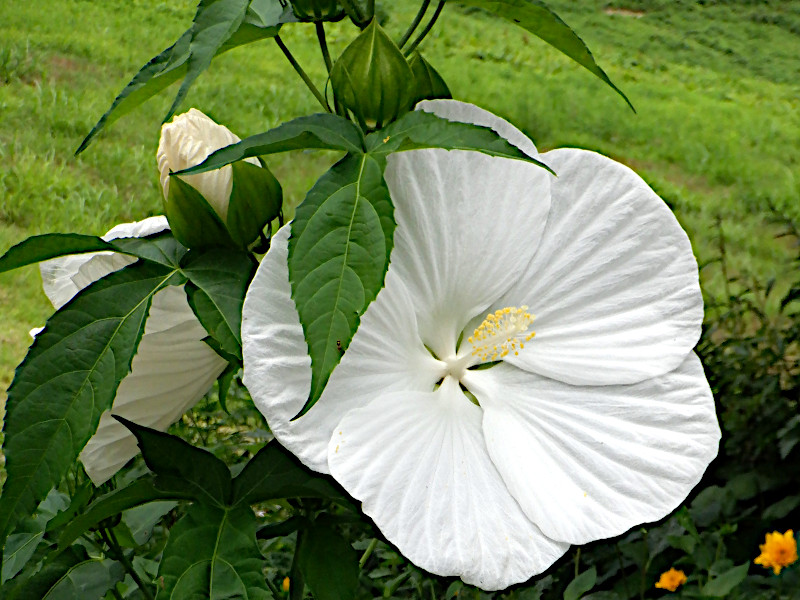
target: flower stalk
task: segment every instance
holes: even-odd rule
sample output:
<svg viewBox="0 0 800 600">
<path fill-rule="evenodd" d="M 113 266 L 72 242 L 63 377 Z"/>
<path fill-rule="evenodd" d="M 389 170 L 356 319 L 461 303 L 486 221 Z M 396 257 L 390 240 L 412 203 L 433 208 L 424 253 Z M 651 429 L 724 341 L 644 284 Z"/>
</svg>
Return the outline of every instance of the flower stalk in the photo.
<svg viewBox="0 0 800 600">
<path fill-rule="evenodd" d="M 409 26 L 398 43 L 398 47 L 403 48 L 419 25 L 428 9 L 431 0 L 423 0 L 421 5 L 411 24 Z"/>
<path fill-rule="evenodd" d="M 284 43 L 278 34 L 274 38 L 276 43 L 292 66 L 326 112 L 332 112 L 332 111 L 325 98 L 314 84 L 308 75 L 303 69 Z"/>
<path fill-rule="evenodd" d="M 430 20 L 422 31 L 406 50 L 404 50 L 404 55 L 407 57 L 411 55 L 432 29 L 439 17 L 445 5 L 445 0 L 440 0 Z"/>
</svg>

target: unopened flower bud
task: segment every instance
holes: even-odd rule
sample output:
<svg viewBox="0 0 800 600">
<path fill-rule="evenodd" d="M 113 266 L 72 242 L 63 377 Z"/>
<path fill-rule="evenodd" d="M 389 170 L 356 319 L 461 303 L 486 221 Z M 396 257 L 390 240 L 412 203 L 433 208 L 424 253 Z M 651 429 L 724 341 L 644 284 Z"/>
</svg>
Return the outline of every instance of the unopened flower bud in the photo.
<svg viewBox="0 0 800 600">
<path fill-rule="evenodd" d="M 395 43 L 374 19 L 347 48 L 335 63 L 331 72 L 331 81 L 336 97 L 364 123 L 370 128 L 380 128 L 408 111 L 413 104 L 416 85 L 414 75 L 407 61 Z"/>
<path fill-rule="evenodd" d="M 337 0 L 291 0 L 292 10 L 297 19 L 304 22 L 309 21 L 313 22 L 318 21 L 337 21 L 344 17 L 344 11 L 339 5 Z"/>
</svg>

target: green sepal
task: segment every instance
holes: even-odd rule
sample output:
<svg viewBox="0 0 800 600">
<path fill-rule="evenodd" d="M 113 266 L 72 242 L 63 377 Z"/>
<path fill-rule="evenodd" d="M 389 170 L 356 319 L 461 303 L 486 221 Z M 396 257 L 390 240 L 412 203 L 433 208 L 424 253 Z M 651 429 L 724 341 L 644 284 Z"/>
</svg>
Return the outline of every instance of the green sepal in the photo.
<svg viewBox="0 0 800 600">
<path fill-rule="evenodd" d="M 245 248 L 258 239 L 265 226 L 279 216 L 282 205 L 283 194 L 281 185 L 269 169 L 265 166 L 260 167 L 244 161 L 232 163 L 232 188 L 227 215 L 227 229 L 234 242 Z"/>
<path fill-rule="evenodd" d="M 409 64 L 412 70 L 415 81 L 415 92 L 413 105 L 422 100 L 445 99 L 451 99 L 452 95 L 445 81 L 429 62 L 416 50 L 409 60 Z"/>
<path fill-rule="evenodd" d="M 339 21 L 345 16 L 345 11 L 339 4 L 337 0 L 290 0 L 293 12 L 299 21 L 306 22 Z"/>
<path fill-rule="evenodd" d="M 226 226 L 205 198 L 193 187 L 178 177 L 170 177 L 168 196 L 164 203 L 165 213 L 174 237 L 188 248 L 200 249 L 221 246 L 237 246 L 228 233 Z"/>
<path fill-rule="evenodd" d="M 331 82 L 335 95 L 345 107 L 353 112 L 361 123 L 370 128 L 379 128 L 411 109 L 414 101 L 416 82 L 411 68 L 399 48 L 374 18 L 360 35 L 353 40 L 336 61 L 331 71 Z"/>
</svg>

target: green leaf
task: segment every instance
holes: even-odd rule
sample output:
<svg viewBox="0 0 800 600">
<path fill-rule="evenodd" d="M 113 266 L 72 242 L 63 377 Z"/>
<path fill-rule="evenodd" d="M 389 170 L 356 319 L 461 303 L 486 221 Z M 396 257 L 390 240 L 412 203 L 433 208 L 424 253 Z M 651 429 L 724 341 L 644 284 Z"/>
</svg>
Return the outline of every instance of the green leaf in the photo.
<svg viewBox="0 0 800 600">
<path fill-rule="evenodd" d="M 41 599 L 63 578 L 75 567 L 89 559 L 84 547 L 74 546 L 57 555 L 51 560 L 47 561 L 38 571 L 24 571 L 16 578 L 4 584 L 0 590 L 0 596 L 5 600 L 16 600 Z"/>
<path fill-rule="evenodd" d="M 91 481 L 87 481 L 80 485 L 76 490 L 71 499 L 67 508 L 57 513 L 52 519 L 48 521 L 46 529 L 48 532 L 58 528 L 62 527 L 72 521 L 78 514 L 83 512 L 93 496 L 95 488 Z M 42 510 L 40 504 L 39 512 Z"/>
<path fill-rule="evenodd" d="M 531 162 L 555 174 L 546 164 L 526 154 L 490 128 L 468 123 L 447 120 L 425 111 L 418 110 L 407 113 L 386 128 L 368 135 L 366 139 L 366 146 L 369 153 L 378 157 L 384 157 L 393 152 L 430 148 L 443 148 L 449 150 L 464 150 L 477 151 L 489 155 Z"/>
<path fill-rule="evenodd" d="M 155 501 L 144 505 L 136 506 L 125 511 L 122 516 L 122 523 L 127 526 L 131 534 L 136 545 L 140 546 L 144 544 L 151 538 L 155 526 L 160 522 L 162 518 L 176 507 L 178 503 L 174 501 Z"/>
<path fill-rule="evenodd" d="M 230 414 L 227 405 L 227 396 L 234 377 L 241 368 L 241 364 L 233 363 L 229 362 L 229 363 L 217 380 L 218 388 L 218 400 L 223 410 L 228 414 Z"/>
<path fill-rule="evenodd" d="M 358 584 L 359 565 L 358 556 L 348 541 L 336 532 L 325 517 L 318 519 L 306 530 L 297 549 L 299 566 L 307 585 L 311 589 L 316 600 L 350 600 L 354 598 Z"/>
<path fill-rule="evenodd" d="M 165 213 L 174 236 L 186 247 L 196 249 L 223 246 L 234 247 L 235 245 L 221 219 L 201 193 L 178 177 L 170 177 L 168 196 L 164 203 Z"/>
<path fill-rule="evenodd" d="M 52 233 L 32 236 L 15 245 L 0 257 L 0 273 L 62 256 L 103 251 L 114 251 L 135 256 L 153 262 L 167 266 L 176 266 L 185 249 L 168 233 L 161 233 L 145 238 L 118 238 L 107 242 L 96 236 L 73 234 Z"/>
<path fill-rule="evenodd" d="M 109 560 L 90 559 L 79 563 L 69 568 L 56 583 L 41 596 L 42 600 L 98 600 L 104 597 L 109 590 L 125 577 L 125 570 L 120 563 Z"/>
<path fill-rule="evenodd" d="M 725 596 L 729 593 L 746 578 L 749 566 L 749 562 L 744 564 L 731 568 L 713 579 L 703 586 L 701 592 L 704 596 L 721 597 Z"/>
<path fill-rule="evenodd" d="M 593 567 L 588 570 L 580 574 L 574 579 L 570 583 L 565 590 L 563 598 L 566 600 L 579 600 L 582 596 L 593 588 L 596 582 L 597 577 L 596 568 Z"/>
<path fill-rule="evenodd" d="M 106 127 L 187 74 L 189 61 L 191 54 L 192 29 L 190 28 L 171 46 L 146 63 L 115 99 L 109 109 L 100 119 L 83 141 L 75 153 L 78 154 L 85 150 L 97 134 Z M 281 23 L 293 20 L 290 8 L 281 6 L 279 0 L 252 0 L 245 14 L 245 18 L 239 28 L 216 52 L 217 56 L 231 49 L 276 35 Z"/>
<path fill-rule="evenodd" d="M 336 499 L 344 498 L 342 493 L 326 478 L 309 470 L 279 444 L 273 441 L 262 448 L 247 464 L 233 482 L 232 504 L 237 505 L 242 504 L 247 505 L 273 499 L 289 497 Z"/>
<path fill-rule="evenodd" d="M 414 75 L 415 83 L 415 91 L 413 104 L 425 99 L 451 99 L 452 95 L 445 81 L 427 60 L 425 60 L 419 52 L 415 51 L 409 60 L 409 64 Z"/>
<path fill-rule="evenodd" d="M 341 150 L 357 154 L 363 152 L 363 137 L 358 127 L 348 120 L 333 114 L 319 113 L 294 119 L 266 132 L 248 137 L 239 142 L 220 149 L 211 154 L 200 164 L 176 173 L 176 175 L 200 173 L 216 169 L 246 158 L 302 149 L 318 149 Z"/>
<path fill-rule="evenodd" d="M 102 412 L 110 408 L 120 382 L 130 371 L 131 363 L 142 335 L 153 296 L 166 286 L 183 283 L 183 277 L 174 270 L 159 265 L 139 261 L 99 280 L 83 290 L 49 319 L 44 330 L 38 334 L 25 359 L 17 369 L 8 393 L 4 429 L 7 478 L 0 502 L 0 543 L 19 520 L 29 515 L 51 488 L 61 480 L 96 429 Z"/>
<path fill-rule="evenodd" d="M 249 2 L 249 0 L 200 0 L 192 24 L 186 75 L 172 104 L 167 115 L 164 120 L 168 121 L 174 114 L 186 95 L 189 89 L 201 72 L 207 69 L 214 57 L 222 46 L 238 29 L 244 20 Z"/>
<path fill-rule="evenodd" d="M 150 476 L 137 480 L 126 486 L 105 494 L 90 504 L 84 512 L 79 515 L 65 527 L 58 540 L 59 548 L 66 548 L 83 533 L 104 520 L 117 515 L 128 509 L 161 500 L 193 499 L 194 495 L 189 490 L 183 489 L 180 485 L 156 487 L 153 477 Z"/>
<path fill-rule="evenodd" d="M 194 447 L 180 438 L 142 426 L 115 415 L 114 417 L 135 435 L 144 460 L 150 470 L 157 475 L 156 486 L 163 490 L 184 489 L 186 494 L 199 501 L 208 502 L 221 506 L 227 505 L 231 490 L 231 476 L 228 467 L 208 451 Z"/>
<path fill-rule="evenodd" d="M 360 322 L 360 318 L 382 287 L 392 246 L 394 227 L 393 207 L 379 161 L 368 155 L 347 155 L 316 182 L 296 212 L 288 249 L 288 264 L 293 298 L 297 307 L 312 362 L 312 381 L 309 399 L 300 414 L 307 412 L 319 398 L 331 373 L 341 359 L 341 349 L 346 349 Z"/>
<path fill-rule="evenodd" d="M 256 536 L 256 518 L 251 508 L 245 505 L 230 509 L 198 503 L 191 506 L 185 515 L 171 530 L 159 569 L 158 578 L 164 585 L 158 589 L 156 600 L 192 598 L 214 600 L 232 599 L 267 600 L 272 598 L 262 572 L 263 558 L 258 548 Z"/>
<path fill-rule="evenodd" d="M 281 185 L 266 166 L 259 167 L 248 162 L 240 161 L 232 164 L 232 188 L 227 215 L 227 228 L 234 241 L 245 248 L 258 238 L 266 225 L 279 216 L 281 210 L 283 197 Z"/>
<path fill-rule="evenodd" d="M 110 244 L 95 236 L 76 234 L 64 234 L 57 233 L 33 236 L 26 239 L 12 247 L 0 257 L 0 273 L 65 255 L 112 250 L 114 249 Z"/>
<path fill-rule="evenodd" d="M 480 8 L 494 15 L 512 22 L 546 42 L 594 74 L 618 93 L 635 112 L 633 105 L 627 97 L 609 78 L 596 62 L 592 54 L 584 42 L 574 31 L 540 0 L 458 0 L 459 4 Z"/>
<path fill-rule="evenodd" d="M 800 495 L 796 495 L 792 496 L 788 496 L 773 504 L 766 508 L 762 516 L 762 521 L 767 522 L 782 519 L 787 516 L 799 506 L 800 506 Z"/>
<path fill-rule="evenodd" d="M 374 18 L 365 29 L 345 49 L 335 63 L 330 73 L 330 81 L 337 99 L 357 116 L 360 122 L 379 128 L 392 121 L 411 108 L 414 98 L 416 83 L 412 70 L 399 48 Z"/>
<path fill-rule="evenodd" d="M 191 307 L 206 330 L 219 344 L 223 351 L 241 360 L 241 317 L 245 293 L 254 274 L 256 266 L 249 254 L 239 251 L 220 249 L 212 249 L 205 252 L 189 251 L 182 264 L 182 271 L 189 281 L 186 286 L 187 296 Z"/>
</svg>

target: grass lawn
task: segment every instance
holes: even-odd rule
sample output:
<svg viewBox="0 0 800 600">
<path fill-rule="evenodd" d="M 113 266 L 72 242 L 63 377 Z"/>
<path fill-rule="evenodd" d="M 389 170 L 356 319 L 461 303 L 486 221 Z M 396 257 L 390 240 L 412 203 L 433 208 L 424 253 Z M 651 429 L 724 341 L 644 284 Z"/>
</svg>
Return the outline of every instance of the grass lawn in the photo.
<svg viewBox="0 0 800 600">
<path fill-rule="evenodd" d="M 774 208 L 800 223 L 800 1 L 734 2 L 551 0 L 550 4 L 584 38 L 601 64 L 637 107 L 635 116 L 619 97 L 583 69 L 524 32 L 450 6 L 421 50 L 446 78 L 456 98 L 474 102 L 507 117 L 531 135 L 541 149 L 576 146 L 597 150 L 635 168 L 670 204 L 692 238 L 709 300 L 723 291 L 719 259 L 721 234 L 727 250 L 729 275 L 785 280 L 797 253 L 774 220 Z M 178 37 L 191 21 L 194 1 L 108 0 L 101 2 L 33 0 L 0 4 L 0 252 L 31 234 L 61 230 L 99 234 L 118 223 L 159 213 L 161 202 L 155 158 L 160 122 L 171 101 L 172 88 L 114 124 L 78 159 L 72 155 L 79 142 L 138 68 Z M 231 52 L 217 59 L 191 91 L 183 109 L 194 105 L 245 137 L 312 110 L 316 103 L 269 39 Z M 0 276 L 0 388 L 5 389 L 29 342 L 27 330 L 43 322 L 52 311 L 41 291 L 36 267 Z M 296 153 L 272 158 L 269 162 L 294 206 L 332 160 L 323 153 Z M 308 26 L 286 26 L 281 36 L 314 78 L 322 84 L 323 65 Z M 399 35 L 415 10 L 407 1 L 383 5 L 394 12 L 386 27 Z M 331 26 L 328 35 L 335 55 L 347 44 L 350 28 Z"/>
</svg>

